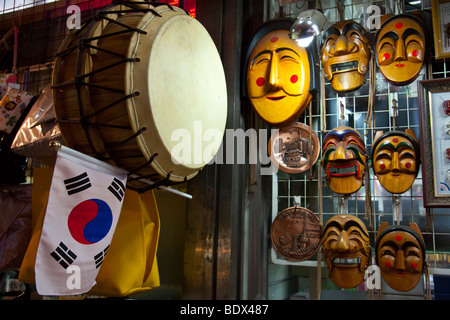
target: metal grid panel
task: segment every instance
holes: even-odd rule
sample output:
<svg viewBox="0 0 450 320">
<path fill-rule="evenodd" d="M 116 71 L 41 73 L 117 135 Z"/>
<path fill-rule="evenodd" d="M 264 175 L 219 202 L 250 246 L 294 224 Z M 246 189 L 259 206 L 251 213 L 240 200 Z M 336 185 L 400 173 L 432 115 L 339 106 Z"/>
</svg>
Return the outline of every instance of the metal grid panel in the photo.
<svg viewBox="0 0 450 320">
<path fill-rule="evenodd" d="M 328 131 L 342 124 L 354 128 L 365 137 L 366 151 L 370 154 L 373 136 L 380 130 L 385 132 L 393 130 L 393 122 L 391 102 L 394 97 L 397 101 L 397 114 L 395 118 L 395 129 L 402 131 L 408 128 L 413 130 L 418 139 L 420 135 L 418 103 L 417 96 L 417 81 L 426 79 L 429 71 L 434 78 L 450 77 L 450 64 L 446 61 L 436 61 L 433 56 L 431 65 L 424 65 L 418 78 L 410 85 L 399 87 L 388 84 L 377 67 L 376 76 L 376 91 L 373 123 L 365 123 L 369 98 L 368 72 L 366 76 L 366 82 L 360 89 L 351 93 L 341 94 L 334 91 L 328 81 L 325 82 L 325 95 L 326 115 L 321 114 L 319 103 L 320 95 L 313 101 L 312 112 L 312 127 L 321 142 Z M 433 273 L 449 273 L 446 269 L 450 267 L 450 259 L 447 253 L 450 249 L 450 218 L 446 209 L 431 209 L 428 216 L 423 206 L 422 191 L 422 178 L 421 170 L 411 189 L 396 197 L 383 189 L 370 168 L 370 184 L 371 190 L 373 229 L 369 229 L 372 249 L 380 222 L 386 221 L 390 224 L 397 223 L 393 204 L 396 200 L 400 201 L 399 224 L 406 225 L 415 221 L 419 226 L 425 239 L 427 250 L 427 259 Z M 308 172 L 294 175 L 279 171 L 273 182 L 273 198 L 272 219 L 283 209 L 296 205 L 294 203 L 318 213 L 319 199 L 317 173 L 312 180 L 307 179 Z M 382 14 L 395 12 L 395 8 L 389 9 L 385 1 L 345 0 L 341 11 L 344 19 L 351 19 L 365 26 L 369 14 L 365 10 L 370 4 L 379 5 Z M 358 192 L 348 197 L 344 212 L 358 216 L 368 227 L 370 222 L 365 219 L 365 185 Z M 334 215 L 341 213 L 340 197 L 324 185 L 323 192 L 323 225 Z M 403 3 L 404 12 L 422 10 L 428 26 L 431 26 L 431 1 L 415 1 Z M 300 12 L 315 7 L 316 1 L 300 2 L 280 7 L 280 15 L 294 17 Z M 341 19 L 336 1 L 321 0 L 322 8 L 330 25 Z M 307 266 L 315 266 L 316 256 L 305 262 L 294 262 L 286 260 L 272 250 L 271 254 L 274 262 L 280 264 Z M 299 121 L 309 125 L 308 109 Z M 339 106 L 341 101 L 346 105 L 342 121 Z M 322 131 L 320 123 L 323 116 L 326 120 L 326 130 Z M 368 30 L 373 39 L 376 30 Z M 317 164 L 317 170 L 322 168 Z M 430 40 L 429 47 L 433 46 Z"/>
</svg>

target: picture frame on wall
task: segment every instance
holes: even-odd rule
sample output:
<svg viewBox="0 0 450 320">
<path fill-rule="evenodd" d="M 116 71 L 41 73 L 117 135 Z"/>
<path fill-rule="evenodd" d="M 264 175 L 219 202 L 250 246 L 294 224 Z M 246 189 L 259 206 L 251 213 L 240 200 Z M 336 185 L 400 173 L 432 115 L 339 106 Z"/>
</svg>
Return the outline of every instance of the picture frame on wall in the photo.
<svg viewBox="0 0 450 320">
<path fill-rule="evenodd" d="M 420 132 L 421 165 L 422 171 L 423 195 L 424 207 L 428 208 L 437 207 L 450 207 L 450 78 L 443 78 L 441 79 L 435 79 L 418 81 L 418 101 Z"/>
<path fill-rule="evenodd" d="M 433 29 L 433 33 L 435 52 L 436 59 L 441 59 L 450 57 L 450 0 L 432 0 L 432 11 Z"/>
</svg>

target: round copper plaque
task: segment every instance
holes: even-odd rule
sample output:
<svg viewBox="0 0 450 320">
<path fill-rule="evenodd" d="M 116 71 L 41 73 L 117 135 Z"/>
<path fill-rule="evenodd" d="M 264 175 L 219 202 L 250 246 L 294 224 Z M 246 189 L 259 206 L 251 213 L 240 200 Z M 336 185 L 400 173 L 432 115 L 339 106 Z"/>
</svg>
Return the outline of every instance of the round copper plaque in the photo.
<svg viewBox="0 0 450 320">
<path fill-rule="evenodd" d="M 280 129 L 272 135 L 268 147 L 271 160 L 273 164 L 283 171 L 294 174 L 303 172 L 307 170 L 317 161 L 320 150 L 319 141 L 317 135 L 310 127 L 305 124 L 297 122 L 295 122 L 290 125 Z"/>
<path fill-rule="evenodd" d="M 308 259 L 316 253 L 320 246 L 322 229 L 318 217 L 308 209 L 300 207 L 291 207 L 280 212 L 276 217 L 272 223 L 271 230 L 271 239 L 274 249 L 281 255 L 289 260 L 302 261 Z"/>
</svg>

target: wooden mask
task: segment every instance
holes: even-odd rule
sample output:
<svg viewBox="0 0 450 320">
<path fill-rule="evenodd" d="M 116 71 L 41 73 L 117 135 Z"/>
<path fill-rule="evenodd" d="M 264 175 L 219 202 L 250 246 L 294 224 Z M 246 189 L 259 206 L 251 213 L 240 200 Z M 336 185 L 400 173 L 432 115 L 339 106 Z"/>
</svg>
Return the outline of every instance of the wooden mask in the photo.
<svg viewBox="0 0 450 320">
<path fill-rule="evenodd" d="M 382 222 L 378 231 L 375 248 L 375 253 L 377 265 L 379 266 L 384 280 L 392 289 L 403 292 L 411 290 L 417 285 L 422 275 L 426 262 L 425 263 L 426 250 L 423 238 L 419 228 L 416 223 L 411 223 L 409 227 L 398 225 L 388 226 L 387 222 Z"/>
<path fill-rule="evenodd" d="M 359 190 L 362 186 L 367 158 L 364 140 L 360 134 L 352 128 L 343 126 L 344 127 L 338 127 L 330 131 L 324 138 L 322 146 L 322 153 L 323 157 L 322 162 L 330 189 L 339 194 L 351 194 Z"/>
<path fill-rule="evenodd" d="M 329 272 L 329 276 L 333 283 L 342 288 L 353 288 L 359 285 L 363 281 L 367 265 L 369 261 L 371 250 L 368 230 L 360 219 L 351 215 L 336 215 L 329 220 L 325 226 L 322 235 L 322 246 L 323 256 Z"/>
<path fill-rule="evenodd" d="M 270 32 L 265 35 L 257 42 L 250 55 L 247 70 L 247 89 L 249 97 L 255 110 L 262 119 L 273 126 L 281 127 L 292 122 L 302 114 L 308 105 L 312 97 L 310 91 L 310 65 L 306 49 L 297 45 L 296 41 L 289 38 L 289 30 L 276 30 Z"/>
<path fill-rule="evenodd" d="M 325 33 L 320 55 L 321 55 L 322 67 L 326 77 L 335 91 L 344 92 L 355 90 L 361 87 L 365 80 L 365 75 L 368 69 L 371 55 L 371 50 L 369 37 L 364 27 L 354 21 L 347 20 L 338 22 L 330 27 Z"/>
<path fill-rule="evenodd" d="M 382 186 L 388 191 L 395 194 L 399 194 L 405 192 L 412 186 L 419 171 L 420 163 L 420 150 L 414 132 L 408 128 L 405 132 L 395 131 L 384 133 L 380 130 L 375 136 L 371 152 L 371 159 L 374 172 Z"/>
<path fill-rule="evenodd" d="M 415 80 L 419 74 L 425 59 L 426 49 L 426 34 L 425 29 L 421 21 L 412 15 L 404 14 L 391 17 L 383 23 L 375 38 L 375 42 L 376 60 L 381 72 L 387 81 L 395 85 L 401 86 L 409 84 Z"/>
</svg>

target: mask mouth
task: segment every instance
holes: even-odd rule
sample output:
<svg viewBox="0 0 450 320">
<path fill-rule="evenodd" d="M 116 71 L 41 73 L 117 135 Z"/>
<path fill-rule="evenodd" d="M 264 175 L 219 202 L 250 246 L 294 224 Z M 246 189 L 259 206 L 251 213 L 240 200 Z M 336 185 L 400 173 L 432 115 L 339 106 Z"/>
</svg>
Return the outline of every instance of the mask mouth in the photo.
<svg viewBox="0 0 450 320">
<path fill-rule="evenodd" d="M 400 177 L 402 172 L 400 170 L 396 169 L 395 169 L 391 171 L 391 177 L 395 178 L 399 178 Z"/>
<path fill-rule="evenodd" d="M 359 166 L 357 165 L 344 165 L 338 166 L 334 165 L 330 165 L 328 169 L 329 176 L 334 177 L 346 177 L 350 176 L 355 175 L 359 176 Z"/>
<path fill-rule="evenodd" d="M 332 257 L 331 262 L 333 266 L 355 267 L 360 265 L 361 263 L 361 258 L 359 257 L 356 257 L 352 258 L 333 258 Z"/>
<path fill-rule="evenodd" d="M 279 101 L 285 98 L 287 96 L 283 95 L 285 96 L 276 96 L 278 97 L 274 96 L 272 97 L 268 97 L 266 98 L 272 101 Z"/>
<path fill-rule="evenodd" d="M 351 62 L 347 62 L 334 64 L 330 67 L 332 67 L 332 72 L 335 73 L 341 73 L 345 72 L 354 71 L 358 69 L 358 62 L 356 61 L 349 61 Z"/>
</svg>

